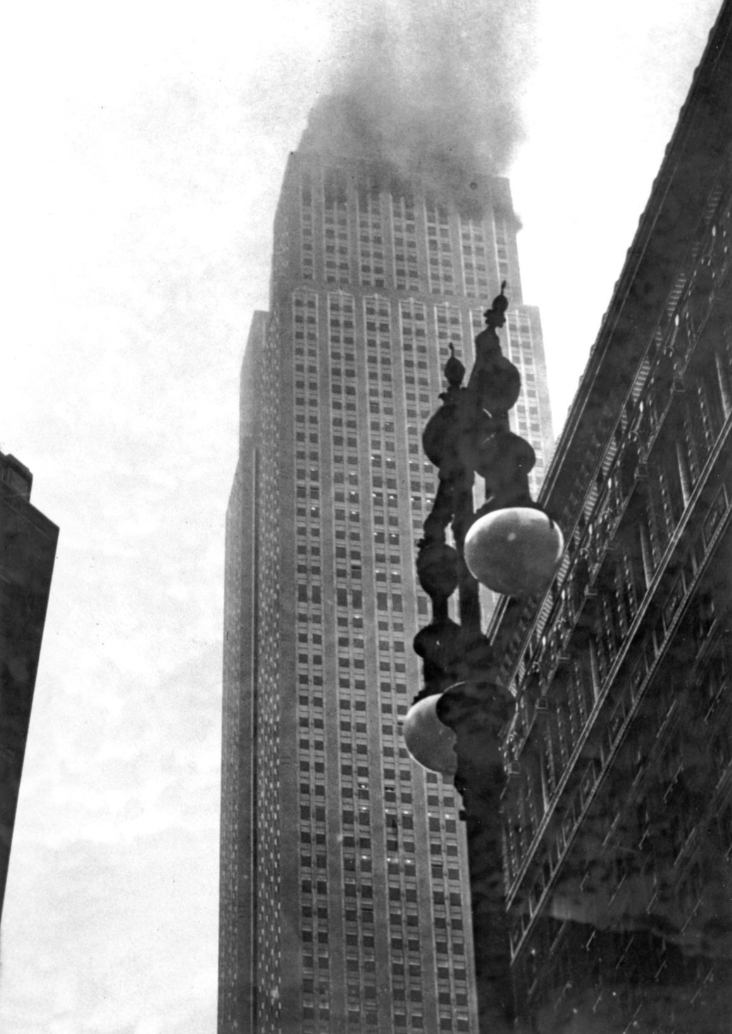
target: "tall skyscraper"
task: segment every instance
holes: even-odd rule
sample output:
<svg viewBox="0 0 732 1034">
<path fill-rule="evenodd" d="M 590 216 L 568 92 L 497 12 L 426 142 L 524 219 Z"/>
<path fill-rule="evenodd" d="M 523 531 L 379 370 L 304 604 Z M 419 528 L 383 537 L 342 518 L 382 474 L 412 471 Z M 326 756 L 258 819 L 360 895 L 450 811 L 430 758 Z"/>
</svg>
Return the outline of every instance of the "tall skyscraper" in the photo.
<svg viewBox="0 0 732 1034">
<path fill-rule="evenodd" d="M 32 473 L 13 456 L 0 453 L 0 915 L 2 911 L 18 799 L 42 639 L 59 529 L 30 503 Z"/>
<path fill-rule="evenodd" d="M 375 161 L 327 156 L 305 146 L 290 156 L 276 218 L 270 312 L 254 316 L 242 370 L 240 455 L 227 517 L 221 864 L 219 1031 L 295 1034 L 477 1031 L 466 852 L 455 792 L 411 761 L 400 741 L 400 722 L 422 681 L 411 641 L 428 613 L 428 600 L 415 585 L 414 554 L 437 484 L 436 471 L 422 454 L 421 431 L 445 385 L 441 374 L 451 340 L 467 365 L 472 362 L 473 337 L 483 328 L 482 313 L 506 279 L 512 302 L 504 343 L 524 382 L 514 420 L 537 450 L 534 490 L 544 473 L 552 439 L 538 311 L 522 303 L 513 209 L 507 180 L 476 175 L 460 189 L 439 193 L 420 175 L 398 176 Z"/>
</svg>

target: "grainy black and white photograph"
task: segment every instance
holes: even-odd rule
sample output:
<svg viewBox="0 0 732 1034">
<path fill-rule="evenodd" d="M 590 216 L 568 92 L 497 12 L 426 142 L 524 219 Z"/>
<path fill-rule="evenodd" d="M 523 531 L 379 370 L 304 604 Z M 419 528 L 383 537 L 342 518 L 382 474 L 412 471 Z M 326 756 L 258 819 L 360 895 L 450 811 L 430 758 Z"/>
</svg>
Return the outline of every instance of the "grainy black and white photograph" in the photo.
<svg viewBox="0 0 732 1034">
<path fill-rule="evenodd" d="M 5 1034 L 731 1034 L 732 995 L 732 0 L 351 0 L 254 0 L 110 5 L 72 0 L 10 7 L 3 16 L 2 244 L 5 256 L 0 405 L 0 1030 Z"/>
</svg>

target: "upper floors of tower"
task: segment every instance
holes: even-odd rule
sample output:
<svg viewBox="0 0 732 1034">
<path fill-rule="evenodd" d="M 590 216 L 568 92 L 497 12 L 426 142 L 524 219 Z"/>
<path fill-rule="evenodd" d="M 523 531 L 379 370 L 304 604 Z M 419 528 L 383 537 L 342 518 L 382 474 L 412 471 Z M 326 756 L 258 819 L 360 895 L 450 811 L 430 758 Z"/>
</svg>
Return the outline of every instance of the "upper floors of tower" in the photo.
<svg viewBox="0 0 732 1034">
<path fill-rule="evenodd" d="M 515 304 L 522 302 L 516 236 L 518 224 L 514 214 L 508 179 L 475 174 L 467 185 L 457 185 L 454 191 L 436 191 L 428 178 L 417 172 L 407 179 L 380 162 L 332 157 L 304 150 L 290 154 L 275 222 L 272 280 L 273 297 L 278 289 L 298 282 L 330 287 L 341 286 L 419 295 L 474 298 L 486 306 L 505 279 Z"/>
</svg>

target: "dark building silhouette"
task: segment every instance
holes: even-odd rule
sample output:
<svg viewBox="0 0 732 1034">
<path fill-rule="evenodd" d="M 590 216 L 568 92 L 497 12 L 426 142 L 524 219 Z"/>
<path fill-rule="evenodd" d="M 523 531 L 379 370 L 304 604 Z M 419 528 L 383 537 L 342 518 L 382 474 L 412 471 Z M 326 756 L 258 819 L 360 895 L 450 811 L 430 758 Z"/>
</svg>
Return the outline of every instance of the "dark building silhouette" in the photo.
<svg viewBox="0 0 732 1034">
<path fill-rule="evenodd" d="M 453 788 L 411 761 L 401 740 L 401 720 L 421 682 L 419 662 L 410 645 L 429 603 L 414 581 L 414 557 L 436 486 L 435 469 L 422 452 L 421 433 L 442 389 L 449 340 L 468 350 L 501 280 L 508 279 L 514 304 L 505 334 L 512 358 L 525 377 L 514 420 L 537 447 L 536 488 L 551 450 L 551 429 L 538 310 L 522 303 L 514 220 L 508 181 L 474 176 L 469 213 L 452 197 L 437 197 L 417 173 L 407 182 L 364 160 L 326 156 L 302 147 L 288 162 L 275 227 L 270 313 L 255 313 L 242 369 L 240 455 L 227 518 L 221 852 L 219 1032 L 265 1033 L 477 1032 L 465 834 Z"/>
<path fill-rule="evenodd" d="M 732 1029 L 732 260 L 732 4 L 724 3 L 630 249 L 543 486 L 541 503 L 563 528 L 567 547 L 560 569 L 543 599 L 501 601 L 491 625 L 503 678 L 518 694 L 518 707 L 505 744 L 510 778 L 504 795 L 505 863 L 515 993 L 523 1031 L 627 1034 L 717 1034 Z"/>
<path fill-rule="evenodd" d="M 32 473 L 13 456 L 0 453 L 0 915 L 4 898 L 16 812 L 42 638 L 58 539 L 58 528 L 30 503 Z"/>
</svg>

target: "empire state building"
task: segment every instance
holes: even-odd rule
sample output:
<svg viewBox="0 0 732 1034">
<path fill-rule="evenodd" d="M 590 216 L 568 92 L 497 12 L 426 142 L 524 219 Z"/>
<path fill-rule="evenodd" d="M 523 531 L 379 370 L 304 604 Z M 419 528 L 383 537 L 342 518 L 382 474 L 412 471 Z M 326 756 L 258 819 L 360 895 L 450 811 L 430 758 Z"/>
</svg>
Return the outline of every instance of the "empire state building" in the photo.
<svg viewBox="0 0 732 1034">
<path fill-rule="evenodd" d="M 462 189 L 438 191 L 418 170 L 405 177 L 362 158 L 341 158 L 304 147 L 290 155 L 276 217 L 269 313 L 255 312 L 242 366 L 240 452 L 227 515 L 221 846 L 219 1034 L 322 1034 L 477 1033 L 468 872 L 458 799 L 451 785 L 412 762 L 401 743 L 401 721 L 422 681 L 411 641 L 428 612 L 428 600 L 415 583 L 413 558 L 437 485 L 436 471 L 422 454 L 421 429 L 438 404 L 449 341 L 468 366 L 484 309 L 504 279 L 513 299 L 504 341 L 524 385 L 513 416 L 514 430 L 531 440 L 537 455 L 531 491 L 537 491 L 553 442 L 538 310 L 522 303 L 513 210 L 508 181 L 475 174 Z"/>
</svg>

